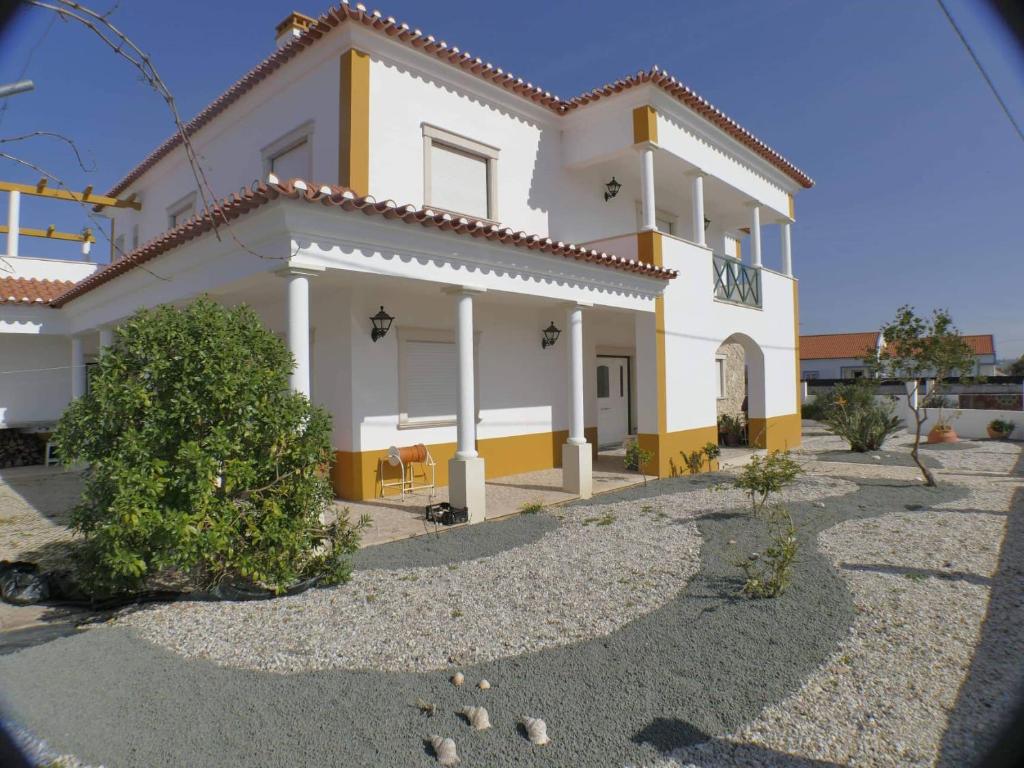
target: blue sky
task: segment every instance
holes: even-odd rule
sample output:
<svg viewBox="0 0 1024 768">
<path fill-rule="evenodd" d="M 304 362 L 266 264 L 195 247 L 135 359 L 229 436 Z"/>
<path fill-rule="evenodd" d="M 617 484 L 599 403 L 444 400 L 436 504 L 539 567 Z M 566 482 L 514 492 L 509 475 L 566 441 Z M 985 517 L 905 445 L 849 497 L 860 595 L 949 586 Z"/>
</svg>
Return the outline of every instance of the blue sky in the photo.
<svg viewBox="0 0 1024 768">
<path fill-rule="evenodd" d="M 1024 148 L 934 0 L 790 0 L 738 1 L 496 3 L 390 0 L 380 9 L 566 98 L 652 64 L 666 68 L 814 177 L 818 186 L 799 195 L 793 239 L 795 269 L 801 280 L 801 331 L 808 333 L 875 329 L 906 302 L 924 310 L 947 306 L 964 333 L 994 332 L 1000 356 L 1024 354 Z M 36 92 L 11 98 L 0 116 L 0 137 L 51 129 L 71 135 L 84 151 L 90 172 L 82 171 L 66 148 L 43 140 L 1 147 L 31 159 L 72 184 L 104 190 L 174 130 L 165 105 L 126 64 L 79 27 L 53 20 L 46 12 L 33 8 L 13 23 L 0 40 L 0 83 L 28 76 L 36 81 Z M 183 117 L 191 117 L 273 48 L 273 26 L 292 9 L 316 16 L 327 4 L 316 0 L 263 0 L 159 3 L 123 0 L 111 18 L 149 54 L 174 93 Z M 981 0 L 947 0 L 951 10 L 1019 120 L 1024 123 L 1024 57 Z M 23 225 L 78 230 L 88 222 L 73 206 L 34 200 L 23 203 Z M 77 258 L 74 245 L 29 241 L 21 253 Z M 34 175 L 0 158 L 0 178 L 31 181 Z M 114 0 L 95 0 L 96 8 L 107 9 Z M 774 236 L 766 238 L 766 248 L 777 248 Z"/>
</svg>

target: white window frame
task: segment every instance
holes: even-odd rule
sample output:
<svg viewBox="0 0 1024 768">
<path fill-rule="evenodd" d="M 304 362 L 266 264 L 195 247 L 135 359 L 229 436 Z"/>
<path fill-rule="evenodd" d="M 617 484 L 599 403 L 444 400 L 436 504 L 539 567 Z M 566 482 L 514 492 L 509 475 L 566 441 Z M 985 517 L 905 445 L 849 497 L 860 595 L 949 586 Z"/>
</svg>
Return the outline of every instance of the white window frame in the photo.
<svg viewBox="0 0 1024 768">
<path fill-rule="evenodd" d="M 398 379 L 399 404 L 398 429 L 402 430 L 407 429 L 453 426 L 457 425 L 457 417 L 439 419 L 428 417 L 409 418 L 408 414 L 407 399 L 408 395 L 407 384 L 412 373 L 406 370 L 407 365 L 406 361 L 405 346 L 410 342 L 456 343 L 454 330 L 444 330 L 407 327 L 399 327 L 397 331 Z M 474 381 L 479 382 L 479 363 L 480 331 L 474 331 Z M 479 424 L 479 385 L 475 389 L 476 400 L 474 409 L 476 420 Z"/>
<path fill-rule="evenodd" d="M 431 150 L 435 143 L 475 156 L 486 161 L 487 167 L 487 211 L 486 220 L 499 223 L 497 165 L 501 149 L 427 123 L 422 123 L 424 176 L 424 206 L 475 219 L 477 216 L 463 212 L 453 211 L 434 205 L 432 201 L 432 185 Z"/>
<path fill-rule="evenodd" d="M 727 386 L 727 378 L 726 373 L 727 359 L 725 355 L 716 355 L 715 359 L 717 382 L 717 400 L 723 400 L 728 397 Z"/>
<path fill-rule="evenodd" d="M 196 192 L 191 192 L 180 199 L 166 209 L 167 217 L 167 230 L 172 229 L 195 214 L 197 194 Z M 191 214 L 180 222 L 176 222 L 176 218 L 187 211 Z"/>
<path fill-rule="evenodd" d="M 272 171 L 272 163 L 278 157 L 304 143 L 308 145 L 308 166 L 304 175 L 305 180 L 312 180 L 313 156 L 313 145 L 314 121 L 309 120 L 293 129 L 261 149 L 262 167 L 264 180 Z"/>
</svg>

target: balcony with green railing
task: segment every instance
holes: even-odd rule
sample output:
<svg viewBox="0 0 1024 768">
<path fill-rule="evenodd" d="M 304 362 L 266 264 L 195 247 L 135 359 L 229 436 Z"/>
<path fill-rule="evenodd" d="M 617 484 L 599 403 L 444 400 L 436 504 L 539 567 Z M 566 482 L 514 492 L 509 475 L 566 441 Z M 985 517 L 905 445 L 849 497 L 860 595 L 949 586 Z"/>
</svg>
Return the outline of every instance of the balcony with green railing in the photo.
<svg viewBox="0 0 1024 768">
<path fill-rule="evenodd" d="M 734 258 L 716 255 L 713 257 L 714 271 L 714 295 L 717 300 L 760 309 L 762 304 L 761 268 L 749 266 Z"/>
</svg>

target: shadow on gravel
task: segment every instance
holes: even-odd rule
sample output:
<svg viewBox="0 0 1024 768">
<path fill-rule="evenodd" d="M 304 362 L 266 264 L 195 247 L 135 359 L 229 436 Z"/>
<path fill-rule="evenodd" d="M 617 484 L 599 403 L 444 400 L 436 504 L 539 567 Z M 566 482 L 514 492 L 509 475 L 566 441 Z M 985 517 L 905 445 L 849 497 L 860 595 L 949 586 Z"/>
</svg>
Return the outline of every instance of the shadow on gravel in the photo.
<svg viewBox="0 0 1024 768">
<path fill-rule="evenodd" d="M 994 742 L 1004 728 L 1012 730 L 1020 728 L 1020 722 L 1010 723 L 1014 714 L 1019 715 L 1024 701 L 1024 673 L 1020 661 L 1024 653 L 1024 489 L 1017 489 L 1007 519 L 1006 531 L 992 585 L 987 613 L 981 628 L 981 634 L 968 675 L 960 690 L 943 736 L 938 763 L 939 768 L 951 768 L 978 763 L 982 756 L 981 752 Z M 1020 454 L 1013 474 L 1024 474 L 1024 454 Z"/>
<path fill-rule="evenodd" d="M 842 563 L 839 567 L 843 570 L 893 575 L 901 575 L 912 580 L 916 579 L 935 578 L 952 581 L 962 581 L 981 586 L 990 586 L 992 579 L 967 572 L 898 566 L 883 564 L 858 564 Z"/>
<path fill-rule="evenodd" d="M 841 768 L 840 764 L 829 761 L 807 759 L 749 744 L 736 744 L 715 739 L 684 721 L 668 718 L 656 718 L 632 737 L 635 743 L 652 745 L 665 754 L 669 754 L 679 749 L 705 743 L 712 753 L 718 754 L 723 746 L 726 753 L 735 753 L 734 757 L 741 757 L 743 765 L 771 766 L 775 768 Z"/>
</svg>

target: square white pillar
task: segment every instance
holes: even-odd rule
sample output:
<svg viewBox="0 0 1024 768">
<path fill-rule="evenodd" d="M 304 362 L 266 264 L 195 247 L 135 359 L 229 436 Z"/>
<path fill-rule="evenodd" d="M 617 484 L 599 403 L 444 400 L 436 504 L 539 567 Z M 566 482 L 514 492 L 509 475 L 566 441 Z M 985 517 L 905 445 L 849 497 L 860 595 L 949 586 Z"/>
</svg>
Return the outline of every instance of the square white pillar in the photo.
<svg viewBox="0 0 1024 768">
<path fill-rule="evenodd" d="M 449 503 L 454 507 L 468 509 L 468 522 L 472 524 L 484 522 L 486 518 L 485 461 L 478 456 L 473 458 L 464 458 L 456 457 L 449 460 Z"/>
<path fill-rule="evenodd" d="M 71 336 L 70 342 L 70 364 L 71 386 L 71 397 L 73 400 L 81 397 L 85 394 L 86 388 L 86 371 L 84 355 L 83 341 L 80 336 Z"/>
<path fill-rule="evenodd" d="M 592 498 L 592 446 L 585 442 L 581 444 L 566 442 L 562 448 L 562 458 L 563 490 L 576 495 L 583 499 Z"/>
<path fill-rule="evenodd" d="M 760 207 L 756 203 L 751 206 L 751 230 L 750 234 L 751 254 L 751 267 L 762 267 L 761 240 Z"/>
<path fill-rule="evenodd" d="M 654 151 L 652 145 L 646 144 L 640 149 L 641 159 L 641 189 L 642 231 L 655 231 L 657 228 L 654 171 Z"/>
<path fill-rule="evenodd" d="M 692 216 L 693 242 L 702 246 L 706 245 L 706 241 L 704 225 L 705 214 L 704 209 L 703 175 L 699 172 L 691 173 L 692 185 Z"/>
<path fill-rule="evenodd" d="M 788 276 L 793 276 L 791 245 L 791 226 L 789 221 L 782 221 L 780 226 L 782 268 L 782 273 Z"/>
</svg>

